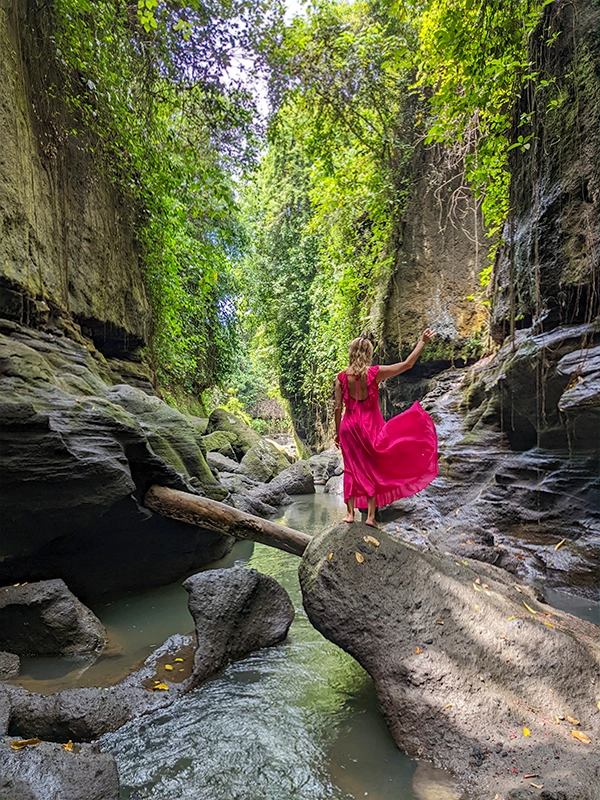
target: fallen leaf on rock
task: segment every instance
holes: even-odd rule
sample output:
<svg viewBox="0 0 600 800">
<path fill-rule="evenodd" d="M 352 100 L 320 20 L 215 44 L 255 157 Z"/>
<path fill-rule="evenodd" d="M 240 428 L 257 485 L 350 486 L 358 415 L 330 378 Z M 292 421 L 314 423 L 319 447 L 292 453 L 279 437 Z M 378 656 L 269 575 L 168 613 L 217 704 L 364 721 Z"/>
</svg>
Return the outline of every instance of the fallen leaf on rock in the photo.
<svg viewBox="0 0 600 800">
<path fill-rule="evenodd" d="M 67 751 L 72 752 L 73 750 L 73 744 L 72 740 L 70 740 L 66 743 L 61 745 L 61 748 Z"/>
<path fill-rule="evenodd" d="M 475 611 L 479 612 L 477 611 L 479 611 L 479 606 L 477 605 L 474 606 Z"/>
<path fill-rule="evenodd" d="M 180 657 L 178 657 L 174 659 L 176 663 L 177 662 L 184 662 L 184 659 Z"/>
<path fill-rule="evenodd" d="M 574 718 L 570 716 L 568 716 L 567 715 L 566 720 L 573 725 L 580 725 L 580 722 Z"/>
<path fill-rule="evenodd" d="M 164 667 L 164 669 L 168 671 L 172 671 L 173 670 L 173 666 L 169 664 L 165 664 Z"/>
<path fill-rule="evenodd" d="M 467 561 L 463 559 L 461 563 L 466 566 L 470 566 L 469 565 L 468 561 Z"/>
<path fill-rule="evenodd" d="M 543 624 L 548 627 L 554 629 L 555 627 L 551 622 L 544 620 L 543 619 Z"/>
<path fill-rule="evenodd" d="M 508 621 L 512 621 L 516 619 L 517 618 L 513 615 L 511 615 L 508 619 Z"/>
<path fill-rule="evenodd" d="M 419 647 L 416 647 L 414 651 L 415 654 L 420 654 L 424 651 Z"/>
<path fill-rule="evenodd" d="M 454 516 L 458 516 L 460 509 L 456 509 L 454 513 Z"/>
<path fill-rule="evenodd" d="M 23 749 L 27 747 L 33 747 L 38 746 L 42 741 L 38 738 L 31 738 L 23 740 L 14 740 L 10 742 L 11 749 L 15 750 L 19 750 Z"/>
<path fill-rule="evenodd" d="M 527 774 L 523 776 L 523 779 L 530 779 L 534 778 L 539 777 L 539 773 L 534 773 L 530 774 Z"/>
<path fill-rule="evenodd" d="M 538 613 L 537 611 L 530 607 L 527 603 L 523 602 L 524 607 L 531 613 L 535 615 Z"/>
<path fill-rule="evenodd" d="M 444 621 L 440 619 L 436 619 L 436 624 L 440 625 L 444 625 Z M 599 706 L 600 708 L 600 703 Z"/>
<path fill-rule="evenodd" d="M 600 711 L 600 700 L 597 704 L 597 707 Z"/>
<path fill-rule="evenodd" d="M 522 593 L 522 591 L 520 587 L 516 585 L 514 585 L 514 588 L 518 591 L 516 592 Z"/>
<path fill-rule="evenodd" d="M 554 550 L 556 551 L 558 550 L 567 543 L 567 540 L 563 538 L 562 540 L 555 545 Z"/>
<path fill-rule="evenodd" d="M 526 737 L 530 736 L 531 735 L 531 731 L 527 727 L 523 727 L 523 736 Z"/>
<path fill-rule="evenodd" d="M 380 546 L 380 542 L 374 537 L 370 535 L 367 535 L 363 537 L 363 539 L 366 543 L 372 544 L 377 547 Z"/>
<path fill-rule="evenodd" d="M 364 561 L 364 557 L 361 553 L 357 552 L 355 552 L 355 557 L 357 562 L 359 563 L 363 563 Z"/>
<path fill-rule="evenodd" d="M 331 560 L 332 559 L 334 554 L 332 553 L 334 552 L 330 552 L 328 556 L 328 560 Z"/>
<path fill-rule="evenodd" d="M 482 591 L 481 587 L 479 586 L 475 583 L 472 584 L 475 591 L 480 592 Z"/>
<path fill-rule="evenodd" d="M 581 731 L 572 729 L 571 732 L 572 736 L 583 743 L 590 744 L 591 742 L 590 738 L 585 734 Z"/>
<path fill-rule="evenodd" d="M 169 686 L 165 683 L 164 682 L 160 682 L 155 685 L 154 690 L 169 690 Z"/>
<path fill-rule="evenodd" d="M 446 710 L 447 709 L 452 708 L 453 704 L 451 703 L 449 703 L 445 705 Z"/>
<path fill-rule="evenodd" d="M 530 786 L 531 786 L 537 789 L 541 789 L 543 788 L 543 784 L 538 784 L 531 782 L 530 781 Z"/>
</svg>

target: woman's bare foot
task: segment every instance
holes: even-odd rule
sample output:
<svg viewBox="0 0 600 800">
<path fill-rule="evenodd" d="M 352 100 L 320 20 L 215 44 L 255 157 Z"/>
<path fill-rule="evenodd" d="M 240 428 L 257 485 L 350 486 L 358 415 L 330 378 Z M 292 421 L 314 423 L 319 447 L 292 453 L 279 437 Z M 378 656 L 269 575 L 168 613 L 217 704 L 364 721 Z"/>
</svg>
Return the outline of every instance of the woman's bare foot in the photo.
<svg viewBox="0 0 600 800">
<path fill-rule="evenodd" d="M 354 521 L 354 515 L 353 515 L 348 514 L 344 517 L 343 522 L 348 523 L 353 523 Z"/>
<path fill-rule="evenodd" d="M 365 521 L 365 524 L 370 527 L 377 528 L 378 528 L 378 525 L 375 519 L 371 519 L 367 518 Z"/>
</svg>

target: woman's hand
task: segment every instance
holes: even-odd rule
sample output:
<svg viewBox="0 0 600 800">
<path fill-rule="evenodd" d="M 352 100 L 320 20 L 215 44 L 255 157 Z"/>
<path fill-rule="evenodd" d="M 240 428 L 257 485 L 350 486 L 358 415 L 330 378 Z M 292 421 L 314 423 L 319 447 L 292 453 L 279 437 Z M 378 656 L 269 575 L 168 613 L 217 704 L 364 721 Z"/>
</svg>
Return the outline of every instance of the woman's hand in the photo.
<svg viewBox="0 0 600 800">
<path fill-rule="evenodd" d="M 340 448 L 339 434 L 337 432 L 334 438 L 335 447 L 336 446 L 339 450 Z"/>
<path fill-rule="evenodd" d="M 428 328 L 422 333 L 421 340 L 424 343 L 426 343 L 433 338 L 436 334 L 432 329 Z"/>
</svg>

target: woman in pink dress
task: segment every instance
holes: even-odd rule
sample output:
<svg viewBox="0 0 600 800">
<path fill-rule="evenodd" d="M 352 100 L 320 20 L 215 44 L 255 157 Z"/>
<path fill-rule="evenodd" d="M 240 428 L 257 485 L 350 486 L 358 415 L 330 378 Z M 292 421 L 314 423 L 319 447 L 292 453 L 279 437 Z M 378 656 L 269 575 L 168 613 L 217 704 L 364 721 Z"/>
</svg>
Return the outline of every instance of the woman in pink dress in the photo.
<svg viewBox="0 0 600 800">
<path fill-rule="evenodd" d="M 354 508 L 367 507 L 366 525 L 376 527 L 375 515 L 377 506 L 385 506 L 397 499 L 415 494 L 427 486 L 438 474 L 437 457 L 437 437 L 433 421 L 417 402 L 404 412 L 385 422 L 379 409 L 378 388 L 380 382 L 410 369 L 414 366 L 426 342 L 435 335 L 428 327 L 423 333 L 416 347 L 406 360 L 395 364 L 371 366 L 374 345 L 365 336 L 352 340 L 349 349 L 349 367 L 337 375 L 335 387 L 336 442 L 341 448 L 344 464 L 344 498 L 347 508 L 346 523 L 354 522 Z"/>
</svg>

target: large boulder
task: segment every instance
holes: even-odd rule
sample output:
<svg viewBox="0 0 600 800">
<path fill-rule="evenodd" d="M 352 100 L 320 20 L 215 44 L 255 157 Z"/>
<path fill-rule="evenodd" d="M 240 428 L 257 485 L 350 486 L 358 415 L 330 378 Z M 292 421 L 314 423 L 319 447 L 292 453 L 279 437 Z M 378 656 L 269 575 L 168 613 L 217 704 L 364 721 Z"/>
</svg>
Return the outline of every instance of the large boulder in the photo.
<svg viewBox="0 0 600 800">
<path fill-rule="evenodd" d="M 310 494 L 315 492 L 315 484 L 311 467 L 307 461 L 298 461 L 280 472 L 269 484 L 273 487 L 280 487 L 289 495 Z"/>
<path fill-rule="evenodd" d="M 71 656 L 99 652 L 108 640 L 108 633 L 98 618 L 72 594 L 60 578 L 26 585 L 0 587 L 0 646 L 20 655 Z"/>
<path fill-rule="evenodd" d="M 486 564 L 407 545 L 382 532 L 357 522 L 337 526 L 312 539 L 301 562 L 300 576 L 304 605 L 311 621 L 320 632 L 355 657 L 374 679 L 380 706 L 398 746 L 411 755 L 423 757 L 455 773 L 472 798 L 485 798 L 523 788 L 523 775 L 534 775 L 547 793 L 565 792 L 568 798 L 596 800 L 600 776 L 600 717 L 597 682 L 600 659 L 600 629 L 537 601 L 532 591 L 517 584 L 506 572 Z M 591 743 L 576 739 L 582 733 Z"/>
<path fill-rule="evenodd" d="M 96 746 L 85 744 L 74 744 L 68 750 L 56 743 L 42 742 L 35 746 L 27 746 L 17 750 L 11 748 L 11 743 L 20 740 L 7 737 L 0 739 L 0 797 L 4 800 L 119 800 L 119 785 L 116 762 L 110 753 L 101 753 Z"/>
<path fill-rule="evenodd" d="M 215 470 L 218 472 L 224 472 L 233 473 L 237 471 L 239 467 L 239 462 L 220 453 L 211 451 L 207 453 L 207 462 L 210 468 Z"/>
<path fill-rule="evenodd" d="M 261 438 L 257 443 L 250 447 L 243 457 L 240 464 L 238 471 L 246 475 L 255 480 L 267 483 L 281 472 L 289 467 L 289 462 L 284 454 L 281 453 L 275 446 Z"/>
<path fill-rule="evenodd" d="M 48 741 L 90 741 L 119 728 L 129 720 L 164 708 L 186 693 L 198 686 L 232 660 L 242 658 L 254 650 L 276 644 L 285 638 L 294 614 L 292 604 L 285 590 L 270 577 L 242 568 L 224 570 L 210 570 L 188 578 L 184 585 L 190 594 L 189 607 L 195 623 L 196 644 L 190 636 L 173 635 L 147 658 L 142 668 L 115 685 L 107 688 L 82 688 L 65 690 L 51 695 L 40 695 L 12 685 L 0 686 L 0 734 L 9 724 L 24 737 L 38 736 Z"/>
<path fill-rule="evenodd" d="M 189 594 L 188 607 L 194 619 L 197 641 L 194 669 L 202 674 L 211 674 L 223 668 L 228 662 L 242 657 L 251 651 L 275 644 L 285 639 L 294 617 L 293 605 L 285 589 L 272 578 L 255 570 L 240 568 L 204 571 L 189 578 L 182 584 Z"/>
<path fill-rule="evenodd" d="M 232 434 L 233 438 L 231 442 L 238 459 L 241 459 L 250 448 L 262 440 L 260 434 L 248 426 L 238 417 L 225 409 L 217 408 L 210 415 L 206 432 L 207 435 L 217 431 L 224 431 Z"/>
<path fill-rule="evenodd" d="M 205 530 L 162 518 L 142 507 L 144 493 L 152 483 L 204 494 L 220 501 L 228 492 L 217 483 L 204 458 L 200 433 L 188 417 L 140 389 L 124 384 L 112 385 L 116 379 L 101 355 L 90 345 L 0 319 L 0 393 L 2 469 L 0 487 L 1 536 L 0 541 L 0 584 L 62 577 L 78 596 L 87 600 L 118 592 L 141 589 L 171 581 L 222 556 L 231 546 L 231 540 Z"/>
<path fill-rule="evenodd" d="M 233 432 L 216 430 L 209 434 L 202 436 L 202 445 L 207 453 L 212 452 L 217 452 L 233 460 L 236 460 L 236 456 L 231 444 L 237 439 Z"/>
</svg>

